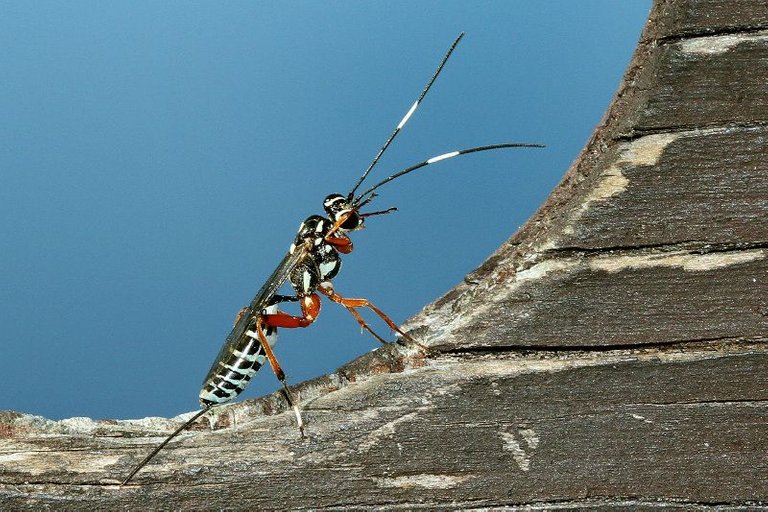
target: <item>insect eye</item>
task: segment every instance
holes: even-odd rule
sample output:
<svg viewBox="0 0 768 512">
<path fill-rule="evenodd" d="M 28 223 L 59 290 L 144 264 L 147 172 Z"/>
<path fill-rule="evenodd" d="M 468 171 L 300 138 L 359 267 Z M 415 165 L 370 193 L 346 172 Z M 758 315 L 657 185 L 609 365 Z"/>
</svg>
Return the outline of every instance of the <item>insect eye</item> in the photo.
<svg viewBox="0 0 768 512">
<path fill-rule="evenodd" d="M 357 212 L 353 211 L 354 212 L 349 212 L 349 214 L 345 221 L 341 223 L 340 228 L 347 230 L 352 230 L 358 228 L 363 223 L 363 219 Z"/>
</svg>

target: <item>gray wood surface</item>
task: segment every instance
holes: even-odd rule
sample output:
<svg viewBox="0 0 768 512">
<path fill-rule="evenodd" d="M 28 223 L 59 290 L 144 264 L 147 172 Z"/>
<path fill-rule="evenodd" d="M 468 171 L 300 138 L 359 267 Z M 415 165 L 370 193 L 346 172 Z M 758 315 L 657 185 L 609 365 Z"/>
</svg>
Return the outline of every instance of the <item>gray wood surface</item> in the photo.
<svg viewBox="0 0 768 512">
<path fill-rule="evenodd" d="M 116 484 L 184 418 L 102 422 L 80 417 L 56 422 L 12 412 L 0 413 L 0 509 L 176 509 L 419 508 L 528 507 L 532 509 L 768 509 L 768 125 L 768 5 L 765 1 L 658 0 L 614 101 L 577 161 L 531 220 L 461 284 L 405 324 L 426 349 L 395 345 L 372 352 L 330 375 L 296 386 L 312 438 L 302 441 L 279 395 L 223 407 L 176 439 L 126 487 Z"/>
</svg>

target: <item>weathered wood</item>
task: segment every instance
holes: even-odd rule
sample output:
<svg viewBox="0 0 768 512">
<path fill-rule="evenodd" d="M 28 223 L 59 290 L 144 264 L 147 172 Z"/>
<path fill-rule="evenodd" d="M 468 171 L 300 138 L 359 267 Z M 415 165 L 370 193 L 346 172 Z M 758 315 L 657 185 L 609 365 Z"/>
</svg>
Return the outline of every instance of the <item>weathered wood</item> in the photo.
<svg viewBox="0 0 768 512">
<path fill-rule="evenodd" d="M 638 75 L 637 111 L 625 118 L 622 128 L 628 132 L 650 132 L 740 124 L 746 125 L 764 120 L 768 111 L 768 101 L 764 79 L 768 70 L 768 31 L 718 35 L 683 39 L 679 42 L 663 45 L 653 50 L 654 66 Z"/>
<path fill-rule="evenodd" d="M 440 325 L 440 329 L 422 329 L 423 341 L 441 350 L 469 350 L 480 347 L 602 347 L 764 337 L 768 329 L 768 311 L 765 301 L 768 296 L 766 250 L 727 251 L 702 254 L 696 250 L 675 252 L 635 251 L 630 256 L 624 251 L 548 259 L 516 274 L 516 280 L 494 289 L 494 302 L 488 304 L 481 295 L 487 291 L 470 289 L 448 307 L 429 311 L 428 325 Z M 478 304 L 483 306 L 482 317 L 476 318 Z"/>
<path fill-rule="evenodd" d="M 14 413 L 0 414 L 0 503 L 8 509 L 89 508 L 174 509 L 368 507 L 437 509 L 520 505 L 596 509 L 635 508 L 768 507 L 768 167 L 765 146 L 768 132 L 768 8 L 763 1 L 658 0 L 617 96 L 586 148 L 544 205 L 526 225 L 461 284 L 406 324 L 428 351 L 392 345 L 373 352 L 329 375 L 297 386 L 312 438 L 301 441 L 279 395 L 220 408 L 210 427 L 203 419 L 167 447 L 128 487 L 116 483 L 183 418 L 93 422 L 83 417 L 56 422 Z"/>
<path fill-rule="evenodd" d="M 753 30 L 759 30 L 768 27 L 768 3 L 751 0 L 701 0 L 682 2 L 671 0 L 656 1 L 651 18 L 654 24 L 654 36 L 662 39 L 673 38 L 694 37 L 698 35 L 734 32 L 747 32 Z"/>
<path fill-rule="evenodd" d="M 637 248 L 688 243 L 688 250 L 705 245 L 720 245 L 722 249 L 743 249 L 768 238 L 768 224 L 764 217 L 768 203 L 768 163 L 765 158 L 765 142 L 768 135 L 768 127 L 758 126 L 751 128 L 736 127 L 686 131 L 644 136 L 616 146 L 601 159 L 600 166 L 605 169 L 597 186 L 597 194 L 586 198 L 573 211 L 561 237 L 556 241 L 557 247 L 586 249 Z M 584 201 L 593 202 L 585 212 Z M 765 58 L 768 63 L 768 39 Z"/>
<path fill-rule="evenodd" d="M 105 507 L 117 507 L 126 500 L 136 508 L 152 508 L 168 498 L 176 506 L 215 508 L 277 508 L 286 503 L 323 507 L 345 504 L 376 506 L 396 503 L 410 507 L 455 503 L 466 507 L 567 500 L 589 504 L 609 504 L 619 498 L 671 499 L 695 496 L 696 502 L 729 503 L 753 501 L 765 496 L 765 482 L 749 475 L 768 471 L 768 372 L 768 355 L 762 347 L 733 345 L 715 350 L 706 346 L 685 352 L 649 350 L 606 355 L 585 353 L 533 361 L 512 357 L 443 358 L 433 365 L 397 374 L 380 375 L 315 399 L 305 411 L 313 427 L 313 440 L 300 442 L 288 415 L 269 417 L 212 433 L 197 431 L 171 446 L 139 479 L 142 484 L 121 489 L 105 485 L 104 471 L 127 468 L 126 446 L 138 456 L 146 452 L 146 440 L 75 438 L 64 448 L 56 437 L 35 437 L 13 442 L 21 464 L 46 470 L 36 480 L 73 482 L 58 486 L 26 484 L 31 476 L 25 471 L 5 473 L 7 489 L 15 485 L 26 492 L 14 504 L 33 504 L 77 503 L 75 494 L 81 492 Z M 686 467 L 685 479 L 673 476 Z"/>
</svg>

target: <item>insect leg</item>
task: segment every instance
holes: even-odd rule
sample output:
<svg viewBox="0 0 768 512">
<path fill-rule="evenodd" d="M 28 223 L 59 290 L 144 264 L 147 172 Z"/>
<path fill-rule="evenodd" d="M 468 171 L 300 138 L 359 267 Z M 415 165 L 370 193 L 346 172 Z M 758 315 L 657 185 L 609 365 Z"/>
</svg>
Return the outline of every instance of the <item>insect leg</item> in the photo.
<svg viewBox="0 0 768 512">
<path fill-rule="evenodd" d="M 338 303 L 345 307 L 353 316 L 363 329 L 367 330 L 370 333 L 380 342 L 386 344 L 388 343 L 383 338 L 373 331 L 355 309 L 365 307 L 370 309 L 375 313 L 393 330 L 412 343 L 417 344 L 409 335 L 405 333 L 382 311 L 365 298 L 346 298 L 341 296 L 335 292 L 330 283 L 325 283 L 317 289 L 334 302 Z"/>
<path fill-rule="evenodd" d="M 299 298 L 295 296 L 280 295 L 276 294 L 268 301 L 268 305 L 272 305 L 281 303 L 286 302 L 298 302 Z M 248 310 L 248 306 L 244 306 L 236 315 L 233 325 L 235 325 L 239 322 L 242 317 Z"/>
<path fill-rule="evenodd" d="M 263 320 L 260 319 L 256 324 L 256 334 L 249 330 L 246 334 L 250 336 L 254 334 L 258 335 L 259 340 L 272 369 L 283 388 L 283 391 L 289 404 L 293 409 L 295 414 L 299 430 L 302 438 L 306 438 L 303 421 L 298 407 L 296 401 L 287 384 L 285 374 L 275 356 L 267 340 L 262 327 Z"/>
<path fill-rule="evenodd" d="M 339 222 L 335 223 L 329 232 L 324 238 L 324 240 L 333 246 L 338 251 L 343 254 L 347 254 L 353 251 L 353 245 L 351 240 L 347 235 L 338 232 L 338 229 L 348 217 L 342 217 Z"/>
<path fill-rule="evenodd" d="M 282 295 L 276 294 L 268 301 L 268 305 L 272 305 L 285 302 L 297 302 L 301 299 L 294 295 Z"/>
<path fill-rule="evenodd" d="M 337 247 L 337 250 L 340 245 L 347 245 L 345 244 L 339 244 L 332 241 L 333 238 L 338 236 L 337 233 L 340 229 L 342 224 L 346 222 L 352 214 L 352 212 L 341 215 L 331 227 L 326 234 L 324 238 L 327 242 L 331 243 Z M 350 250 L 348 251 L 340 251 L 346 253 L 351 252 L 351 241 L 349 242 Z"/>
<path fill-rule="evenodd" d="M 288 300 L 294 300 L 299 301 L 301 306 L 302 316 L 295 316 L 279 311 L 277 313 L 260 315 L 261 321 L 266 325 L 274 327 L 291 328 L 307 327 L 313 323 L 319 313 L 321 305 L 320 299 L 317 294 L 313 293 L 302 297 L 294 298 L 287 297 Z"/>
</svg>

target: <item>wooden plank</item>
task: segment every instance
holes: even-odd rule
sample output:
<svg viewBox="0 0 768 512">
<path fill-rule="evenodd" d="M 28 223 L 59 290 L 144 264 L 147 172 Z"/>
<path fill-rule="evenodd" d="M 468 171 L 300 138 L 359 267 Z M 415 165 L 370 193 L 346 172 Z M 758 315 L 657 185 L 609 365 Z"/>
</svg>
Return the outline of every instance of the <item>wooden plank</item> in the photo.
<svg viewBox="0 0 768 512">
<path fill-rule="evenodd" d="M 645 502 L 695 495 L 698 503 L 728 503 L 758 500 L 768 492 L 768 480 L 753 477 L 768 468 L 768 351 L 752 349 L 653 352 L 615 353 L 606 357 L 564 355 L 547 359 L 437 359 L 431 366 L 399 374 L 371 378 L 318 398 L 306 410 L 313 441 L 299 441 L 289 413 L 274 417 L 252 417 L 237 428 L 217 432 L 197 431 L 174 443 L 138 480 L 146 485 L 118 488 L 96 469 L 101 465 L 116 479 L 152 445 L 143 443 L 126 458 L 130 439 L 113 438 L 83 439 L 67 451 L 55 450 L 45 437 L 14 440 L 15 446 L 2 446 L 0 458 L 12 452 L 19 462 L 15 474 L 6 475 L 0 493 L 4 504 L 29 505 L 29 501 L 14 501 L 14 493 L 30 493 L 35 506 L 78 506 L 80 496 L 69 487 L 54 485 L 35 495 L 39 485 L 28 483 L 60 479 L 64 465 L 83 468 L 81 449 L 91 446 L 90 472 L 75 474 L 72 482 L 89 486 L 89 507 L 114 508 L 128 500 L 134 507 L 255 508 L 362 506 L 438 507 L 446 503 L 480 506 L 541 503 L 585 503 L 610 505 L 616 497 L 642 497 Z"/>
<path fill-rule="evenodd" d="M 573 199 L 570 215 L 562 229 L 562 235 L 553 243 L 558 247 L 571 247 L 584 249 L 645 247 L 691 243 L 746 247 L 768 244 L 768 162 L 765 157 L 768 128 L 762 126 L 751 128 L 723 128 L 652 135 L 616 145 L 598 164 L 602 171 L 593 187 Z"/>
<path fill-rule="evenodd" d="M 632 85 L 634 90 L 633 103 L 617 128 L 621 133 L 630 134 L 738 124 L 752 125 L 768 118 L 768 101 L 765 78 L 768 74 L 768 32 L 758 32 L 691 38 L 653 48 L 649 64 L 638 72 Z"/>
<path fill-rule="evenodd" d="M 671 1 L 657 2 L 655 12 L 652 16 L 659 17 L 662 21 L 657 37 L 680 37 L 684 35 L 691 36 L 728 32 L 756 30 L 768 27 L 768 4 L 762 0 L 690 0 L 685 2 Z"/>
<path fill-rule="evenodd" d="M 614 345 L 661 344 L 690 341 L 764 337 L 768 331 L 768 250 L 752 250 L 701 254 L 693 252 L 628 254 L 619 252 L 612 255 L 582 256 L 546 260 L 520 272 L 493 290 L 468 286 L 459 300 L 425 311 L 426 322 L 419 318 L 413 319 L 407 325 L 417 333 L 418 340 L 437 350 L 468 350 L 479 347 L 601 347 Z M 495 298 L 490 305 L 485 297 L 490 294 Z"/>
</svg>

